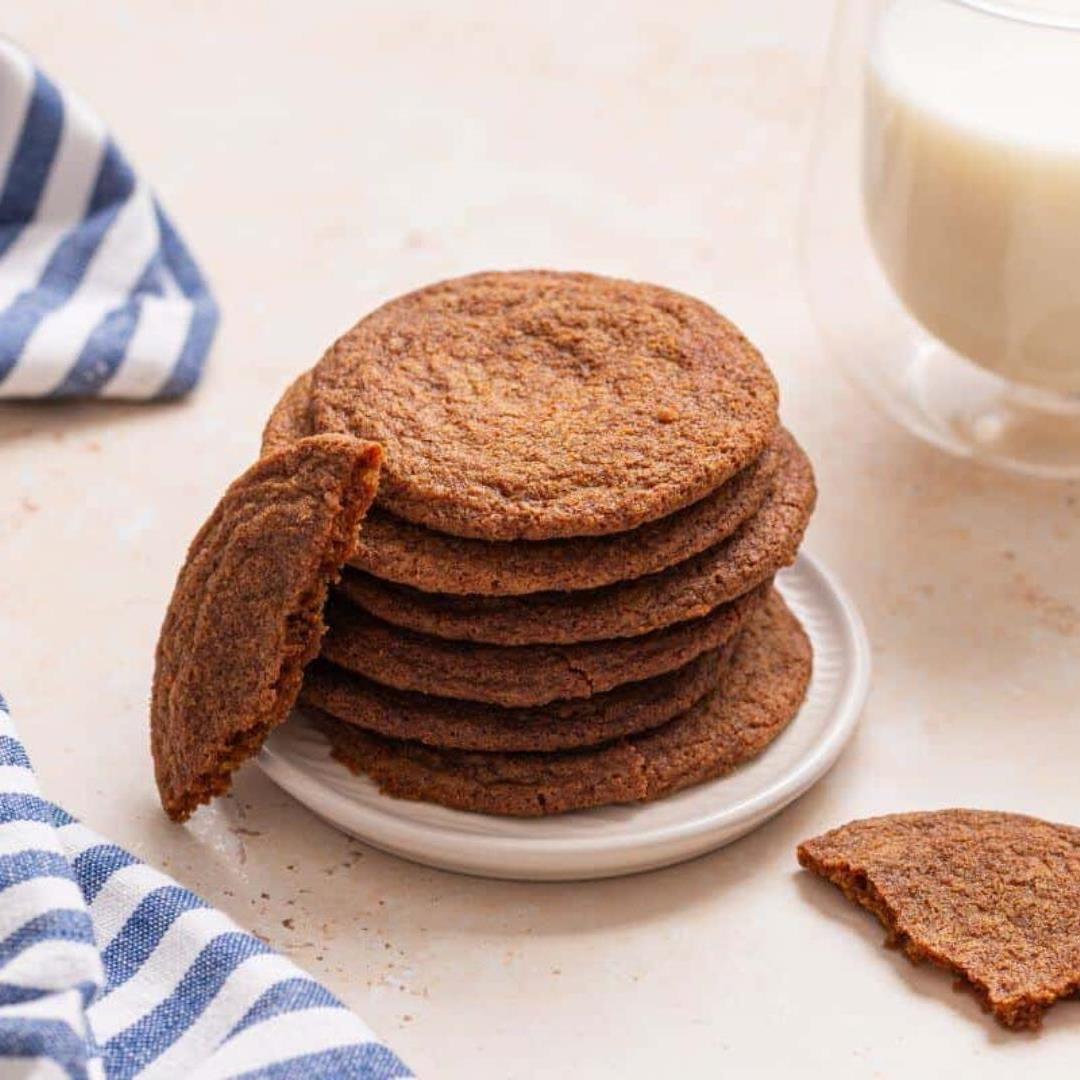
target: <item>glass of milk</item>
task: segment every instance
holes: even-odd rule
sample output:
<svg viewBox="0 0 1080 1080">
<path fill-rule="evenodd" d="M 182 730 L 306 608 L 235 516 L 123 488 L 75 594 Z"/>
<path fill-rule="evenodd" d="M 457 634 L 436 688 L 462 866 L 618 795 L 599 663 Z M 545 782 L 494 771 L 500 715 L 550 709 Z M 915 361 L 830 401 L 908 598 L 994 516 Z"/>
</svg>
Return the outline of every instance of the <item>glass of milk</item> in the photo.
<svg viewBox="0 0 1080 1080">
<path fill-rule="evenodd" d="M 846 0 L 837 12 L 801 229 L 804 275 L 810 300 L 830 349 L 870 395 L 915 432 L 949 450 L 1031 474 L 1080 478 L 1080 0 Z"/>
</svg>

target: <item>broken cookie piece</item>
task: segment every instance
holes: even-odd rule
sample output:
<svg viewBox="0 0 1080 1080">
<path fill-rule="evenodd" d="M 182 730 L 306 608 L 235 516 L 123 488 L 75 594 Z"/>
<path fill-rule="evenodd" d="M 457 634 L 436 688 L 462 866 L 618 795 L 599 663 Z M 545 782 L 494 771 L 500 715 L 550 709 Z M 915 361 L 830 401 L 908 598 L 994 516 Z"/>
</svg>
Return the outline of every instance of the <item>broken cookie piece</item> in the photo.
<svg viewBox="0 0 1080 1080">
<path fill-rule="evenodd" d="M 359 524 L 375 496 L 382 453 L 380 446 L 343 435 L 318 435 L 266 455 L 231 485 L 194 540 L 181 569 L 158 642 L 151 706 L 151 744 L 161 804 L 173 820 L 184 821 L 199 805 L 228 790 L 233 772 L 259 748 L 271 730 L 286 718 L 299 693 L 304 668 L 317 654 L 325 628 L 322 615 L 328 589 L 355 547 Z"/>
<path fill-rule="evenodd" d="M 1016 814 L 956 809 L 933 812 L 900 814 L 855 821 L 798 846 L 799 864 L 836 884 L 848 898 L 873 912 L 889 931 L 888 943 L 900 947 L 913 962 L 928 960 L 956 974 L 1003 1026 L 1015 1029 L 1036 1029 L 1051 1004 L 1080 990 L 1080 829 Z"/>
</svg>

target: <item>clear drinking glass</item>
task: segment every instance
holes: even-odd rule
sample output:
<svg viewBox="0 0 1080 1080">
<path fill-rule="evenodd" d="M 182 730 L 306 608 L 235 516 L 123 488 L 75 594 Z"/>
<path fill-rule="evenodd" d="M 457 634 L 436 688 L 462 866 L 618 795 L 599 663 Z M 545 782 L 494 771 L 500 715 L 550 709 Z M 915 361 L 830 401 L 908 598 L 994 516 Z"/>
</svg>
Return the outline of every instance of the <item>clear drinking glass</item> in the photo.
<svg viewBox="0 0 1080 1080">
<path fill-rule="evenodd" d="M 1080 0 L 841 0 L 836 16 L 802 216 L 802 262 L 807 293 L 829 351 L 875 402 L 917 434 L 944 449 L 1026 473 L 1051 477 L 1080 477 Z"/>
</svg>

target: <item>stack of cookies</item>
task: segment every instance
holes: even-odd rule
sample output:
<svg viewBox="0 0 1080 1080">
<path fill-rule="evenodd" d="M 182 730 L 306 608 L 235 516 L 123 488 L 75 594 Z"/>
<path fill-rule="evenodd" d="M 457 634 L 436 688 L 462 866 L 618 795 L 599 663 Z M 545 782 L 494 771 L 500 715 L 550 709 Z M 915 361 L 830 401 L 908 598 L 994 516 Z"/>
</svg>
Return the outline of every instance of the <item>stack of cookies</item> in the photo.
<svg viewBox="0 0 1080 1080">
<path fill-rule="evenodd" d="M 266 455 L 313 435 L 337 434 L 380 444 L 385 455 L 376 499 L 327 609 L 321 656 L 305 671 L 299 700 L 326 734 L 339 761 L 370 776 L 389 794 L 487 813 L 541 816 L 605 804 L 650 800 L 723 774 L 761 752 L 796 714 L 809 682 L 812 656 L 806 635 L 771 584 L 775 573 L 794 559 L 816 499 L 812 469 L 798 444 L 778 423 L 776 383 L 761 356 L 729 322 L 700 301 L 658 287 L 579 274 L 522 272 L 483 274 L 438 284 L 388 303 L 349 331 L 285 393 L 263 433 Z"/>
</svg>

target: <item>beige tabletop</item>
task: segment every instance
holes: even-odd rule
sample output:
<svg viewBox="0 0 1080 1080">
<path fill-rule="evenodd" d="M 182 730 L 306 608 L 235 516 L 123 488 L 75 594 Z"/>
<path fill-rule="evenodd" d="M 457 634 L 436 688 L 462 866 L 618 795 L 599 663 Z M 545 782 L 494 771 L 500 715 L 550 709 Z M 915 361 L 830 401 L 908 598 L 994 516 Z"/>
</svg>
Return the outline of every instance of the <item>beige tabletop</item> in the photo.
<svg viewBox="0 0 1080 1080">
<path fill-rule="evenodd" d="M 915 968 L 882 947 L 878 925 L 795 866 L 797 841 L 855 816 L 956 805 L 1019 810 L 1080 824 L 1080 491 L 1075 487 L 1014 481 L 929 451 L 870 411 L 839 377 L 818 345 L 799 285 L 796 234 L 801 182 L 832 9 L 825 0 L 522 3 L 469 0 L 267 3 L 250 0 L 26 0 L 6 7 L 5 27 L 57 78 L 95 104 L 181 226 L 215 285 L 226 316 L 203 387 L 186 403 L 165 407 L 0 407 L 0 680 L 47 793 L 90 824 L 176 876 L 324 980 L 425 1076 L 455 1078 L 710 1076 L 1067 1076 L 1080 1060 L 1080 1003 L 1059 1005 L 1037 1037 L 1001 1032 L 942 973 Z M 785 417 L 816 461 L 822 495 L 807 545 L 840 575 L 862 609 L 874 645 L 875 677 L 861 729 L 834 771 L 796 805 L 740 843 L 684 866 L 620 881 L 540 886 L 469 879 L 404 863 L 333 832 L 249 766 L 228 798 L 180 828 L 165 821 L 156 803 L 147 745 L 147 698 L 157 629 L 185 546 L 229 479 L 255 457 L 262 420 L 284 385 L 361 313 L 407 287 L 478 268 L 553 265 L 655 280 L 702 296 L 736 319 L 771 359 L 783 387 Z"/>
</svg>

